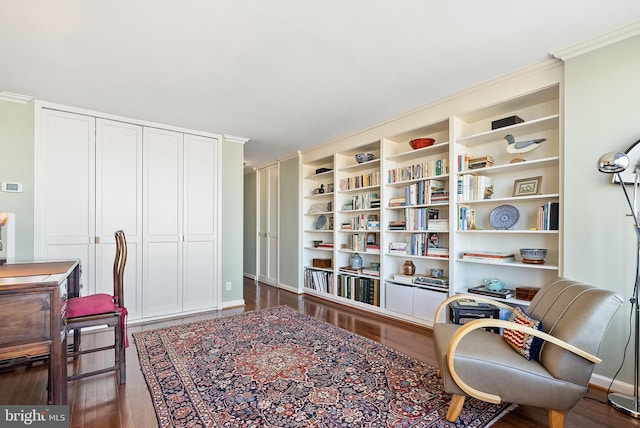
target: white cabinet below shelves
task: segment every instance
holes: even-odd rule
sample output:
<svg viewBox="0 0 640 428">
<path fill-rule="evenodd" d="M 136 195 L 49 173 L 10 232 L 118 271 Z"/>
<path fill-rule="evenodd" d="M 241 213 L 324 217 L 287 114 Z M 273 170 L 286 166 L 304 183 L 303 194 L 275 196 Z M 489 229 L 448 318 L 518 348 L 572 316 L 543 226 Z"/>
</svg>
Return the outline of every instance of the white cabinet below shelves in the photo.
<svg viewBox="0 0 640 428">
<path fill-rule="evenodd" d="M 404 285 L 388 282 L 387 281 L 385 286 L 386 294 L 386 310 L 408 316 L 432 323 L 434 322 L 434 318 L 435 312 L 440 303 L 446 299 L 447 295 L 446 291 L 441 292 L 408 285 Z"/>
</svg>

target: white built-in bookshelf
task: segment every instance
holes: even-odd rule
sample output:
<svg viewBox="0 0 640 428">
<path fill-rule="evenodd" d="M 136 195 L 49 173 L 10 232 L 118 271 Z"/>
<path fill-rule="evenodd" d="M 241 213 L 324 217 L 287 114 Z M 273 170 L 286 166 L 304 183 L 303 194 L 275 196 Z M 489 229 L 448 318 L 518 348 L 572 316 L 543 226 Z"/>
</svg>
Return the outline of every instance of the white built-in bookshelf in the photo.
<svg viewBox="0 0 640 428">
<path fill-rule="evenodd" d="M 428 326 L 434 322 L 435 308 L 448 296 L 481 284 L 484 278 L 500 278 L 510 288 L 523 287 L 538 288 L 561 271 L 561 146 L 560 73 L 556 65 L 514 78 L 518 85 L 508 78 L 372 128 L 339 141 L 302 153 L 302 249 L 301 291 L 370 311 Z M 470 251 L 514 253 L 514 260 L 498 263 L 492 260 L 462 258 L 463 254 Z M 546 248 L 548 253 L 543 264 L 525 263 L 519 255 L 519 248 Z M 513 153 L 504 137 L 511 134 L 516 142 L 534 141 L 536 148 L 524 153 Z M 523 122 L 492 130 L 492 122 L 517 115 Z M 408 142 L 426 137 L 436 140 L 432 146 L 413 150 Z M 408 280 L 401 273 L 406 261 L 415 264 L 415 275 Z M 357 252 L 363 259 L 363 269 L 349 269 L 351 258 Z M 355 156 L 359 153 L 373 153 L 373 159 L 358 164 Z M 514 212 L 518 218 L 511 227 L 495 229 L 496 217 L 505 224 L 513 222 Z M 526 305 L 529 301 L 510 298 L 507 302 Z M 549 222 L 549 209 L 556 210 L 552 228 Z M 432 278 L 432 269 L 442 273 L 442 277 Z M 511 162 L 519 156 L 524 162 Z M 488 185 L 493 191 L 484 193 Z"/>
</svg>

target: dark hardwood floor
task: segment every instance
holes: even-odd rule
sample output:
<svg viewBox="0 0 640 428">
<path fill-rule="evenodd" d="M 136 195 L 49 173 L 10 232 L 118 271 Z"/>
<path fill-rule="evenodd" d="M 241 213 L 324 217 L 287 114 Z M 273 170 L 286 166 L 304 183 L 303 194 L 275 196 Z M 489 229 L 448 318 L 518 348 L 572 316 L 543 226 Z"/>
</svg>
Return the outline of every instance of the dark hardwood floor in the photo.
<svg viewBox="0 0 640 428">
<path fill-rule="evenodd" d="M 356 311 L 344 306 L 309 296 L 300 296 L 246 279 L 244 283 L 245 307 L 129 327 L 129 335 L 134 332 L 246 311 L 282 305 L 287 305 L 309 315 L 382 343 L 417 359 L 436 366 L 431 330 L 385 318 Z M 114 372 L 69 382 L 69 401 L 72 427 L 128 427 L 145 428 L 157 426 L 157 422 L 145 381 L 140 370 L 134 341 L 130 339 L 130 346 L 127 350 L 127 384 L 119 385 Z M 0 404 L 46 404 L 47 369 L 45 365 L 37 364 L 28 368 L 23 366 L 0 372 Z M 565 428 L 615 427 L 640 427 L 640 421 L 625 416 L 606 404 L 606 395 L 604 391 L 592 388 L 587 395 L 565 419 Z M 499 420 L 493 427 L 500 428 L 533 428 L 548 426 L 547 413 L 543 408 L 519 407 Z M 76 363 L 84 368 L 107 363 L 113 358 L 109 351 L 100 357 L 84 355 L 75 363 L 69 365 L 70 371 Z M 83 335 L 83 342 L 89 345 L 96 341 L 104 343 L 110 339 L 104 331 Z"/>
</svg>

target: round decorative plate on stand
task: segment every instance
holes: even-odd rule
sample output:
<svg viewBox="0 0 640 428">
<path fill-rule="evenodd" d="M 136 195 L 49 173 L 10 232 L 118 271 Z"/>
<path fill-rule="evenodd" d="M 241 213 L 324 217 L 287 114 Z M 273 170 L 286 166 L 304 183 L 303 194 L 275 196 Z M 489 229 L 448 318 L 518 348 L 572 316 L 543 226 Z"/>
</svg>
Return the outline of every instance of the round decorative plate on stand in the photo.
<svg viewBox="0 0 640 428">
<path fill-rule="evenodd" d="M 517 208 L 511 205 L 501 205 L 492 210 L 489 216 L 489 224 L 497 230 L 504 230 L 511 229 L 517 222 L 519 218 L 519 212 Z"/>
<path fill-rule="evenodd" d="M 324 230 L 326 227 L 327 222 L 327 218 L 325 215 L 322 215 L 318 216 L 314 223 L 314 229 L 317 230 Z"/>
</svg>

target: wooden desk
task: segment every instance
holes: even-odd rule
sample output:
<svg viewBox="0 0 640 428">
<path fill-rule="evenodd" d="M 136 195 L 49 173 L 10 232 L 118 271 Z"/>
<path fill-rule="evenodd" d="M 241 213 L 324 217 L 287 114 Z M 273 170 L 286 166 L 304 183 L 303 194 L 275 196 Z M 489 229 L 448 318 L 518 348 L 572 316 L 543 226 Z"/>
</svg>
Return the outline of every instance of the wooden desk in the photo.
<svg viewBox="0 0 640 428">
<path fill-rule="evenodd" d="M 49 355 L 49 404 L 67 404 L 67 355 L 65 321 L 66 323 L 66 302 L 68 296 L 77 296 L 80 288 L 80 263 L 76 261 L 61 261 L 59 262 L 38 262 L 9 264 L 0 266 L 0 359 Z"/>
</svg>

